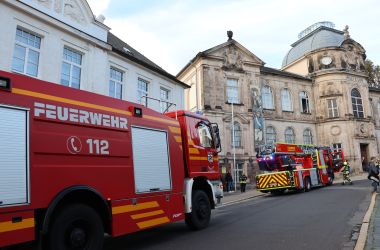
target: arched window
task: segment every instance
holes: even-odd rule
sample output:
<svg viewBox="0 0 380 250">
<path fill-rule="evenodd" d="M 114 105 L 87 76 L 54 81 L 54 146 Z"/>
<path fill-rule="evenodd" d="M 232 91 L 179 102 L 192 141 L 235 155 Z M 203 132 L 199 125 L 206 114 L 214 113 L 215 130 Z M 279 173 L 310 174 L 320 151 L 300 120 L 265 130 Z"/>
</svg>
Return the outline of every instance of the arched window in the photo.
<svg viewBox="0 0 380 250">
<path fill-rule="evenodd" d="M 234 122 L 233 129 L 231 129 L 231 145 L 237 147 L 241 147 L 241 128 L 239 122 Z"/>
<path fill-rule="evenodd" d="M 289 89 L 286 88 L 281 90 L 281 96 L 282 110 L 285 111 L 292 111 L 292 104 L 291 97 Z"/>
<path fill-rule="evenodd" d="M 288 127 L 285 131 L 285 142 L 288 143 L 295 143 L 295 137 L 294 130 L 290 127 Z"/>
<path fill-rule="evenodd" d="M 299 94 L 300 100 L 300 109 L 302 113 L 310 113 L 309 98 L 306 92 L 305 91 L 301 91 Z"/>
<path fill-rule="evenodd" d="M 262 90 L 262 100 L 263 108 L 266 109 L 273 109 L 273 97 L 271 88 L 268 86 L 264 86 Z"/>
<path fill-rule="evenodd" d="M 351 95 L 352 103 L 354 117 L 359 118 L 364 118 L 364 114 L 362 102 L 361 96 L 359 91 L 355 88 L 351 91 Z"/>
<path fill-rule="evenodd" d="M 304 144 L 313 144 L 312 132 L 311 130 L 307 128 L 307 129 L 304 130 L 303 134 L 303 138 Z"/>
<path fill-rule="evenodd" d="M 266 129 L 266 143 L 269 144 L 274 144 L 276 141 L 276 132 L 274 127 L 270 126 L 269 125 Z"/>
</svg>

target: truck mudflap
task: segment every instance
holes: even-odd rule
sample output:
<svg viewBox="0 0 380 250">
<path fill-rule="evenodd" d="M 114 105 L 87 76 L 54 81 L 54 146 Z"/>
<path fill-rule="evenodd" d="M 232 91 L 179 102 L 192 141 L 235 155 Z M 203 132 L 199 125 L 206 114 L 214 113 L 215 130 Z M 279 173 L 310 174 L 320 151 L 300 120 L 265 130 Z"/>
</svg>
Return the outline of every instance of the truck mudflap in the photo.
<svg viewBox="0 0 380 250">
<path fill-rule="evenodd" d="M 0 248 L 11 245 L 35 240 L 35 220 L 33 211 L 24 211 L 22 212 L 16 212 L 12 213 L 0 214 Z"/>
<path fill-rule="evenodd" d="M 257 190 L 262 191 L 280 189 L 292 188 L 294 185 L 294 183 L 291 183 L 290 173 L 287 171 L 280 171 L 282 172 L 277 172 L 258 175 L 257 174 L 256 180 L 256 184 Z"/>
</svg>

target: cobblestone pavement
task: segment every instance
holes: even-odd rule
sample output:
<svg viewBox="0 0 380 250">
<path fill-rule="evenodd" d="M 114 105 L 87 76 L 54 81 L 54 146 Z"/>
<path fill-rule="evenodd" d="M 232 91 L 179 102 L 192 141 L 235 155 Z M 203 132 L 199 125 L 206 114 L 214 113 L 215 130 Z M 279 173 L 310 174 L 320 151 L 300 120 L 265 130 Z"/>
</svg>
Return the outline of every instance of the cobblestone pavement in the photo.
<svg viewBox="0 0 380 250">
<path fill-rule="evenodd" d="M 380 199 L 380 195 L 377 195 L 376 200 L 375 206 L 372 214 L 368 231 L 368 233 L 365 250 L 372 250 L 377 249 L 375 250 L 380 250 Z"/>
</svg>

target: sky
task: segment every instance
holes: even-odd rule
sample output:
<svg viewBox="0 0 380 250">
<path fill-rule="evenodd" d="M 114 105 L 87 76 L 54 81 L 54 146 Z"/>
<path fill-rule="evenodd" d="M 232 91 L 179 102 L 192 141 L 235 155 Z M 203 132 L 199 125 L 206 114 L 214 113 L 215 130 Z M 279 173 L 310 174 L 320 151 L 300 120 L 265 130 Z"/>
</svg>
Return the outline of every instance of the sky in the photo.
<svg viewBox="0 0 380 250">
<path fill-rule="evenodd" d="M 380 64 L 380 0 L 320 0 L 316 1 L 296 0 L 163 0 L 88 0 L 94 15 L 102 14 L 106 17 L 105 24 L 111 28 L 111 32 L 167 71 L 175 76 L 198 52 L 203 51 L 227 41 L 227 30 L 232 30 L 234 34 L 233 38 L 265 62 L 267 67 L 281 68 L 282 61 L 294 42 L 298 40 L 298 34 L 312 24 L 322 21 L 329 21 L 335 23 L 335 29 L 342 30 L 348 25 L 351 38 L 360 43 L 366 51 L 367 58 L 371 60 L 376 64 Z"/>
</svg>

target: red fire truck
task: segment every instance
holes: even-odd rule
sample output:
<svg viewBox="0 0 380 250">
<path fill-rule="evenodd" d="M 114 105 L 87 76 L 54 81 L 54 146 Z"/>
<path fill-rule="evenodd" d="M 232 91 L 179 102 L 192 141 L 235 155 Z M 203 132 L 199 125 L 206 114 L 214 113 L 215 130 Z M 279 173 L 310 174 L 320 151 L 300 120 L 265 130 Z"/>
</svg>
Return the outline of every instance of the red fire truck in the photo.
<svg viewBox="0 0 380 250">
<path fill-rule="evenodd" d="M 264 174 L 257 175 L 256 180 L 257 189 L 262 192 L 270 192 L 273 194 L 278 194 L 282 193 L 286 190 L 304 191 L 308 191 L 313 187 L 332 185 L 334 178 L 334 172 L 338 172 L 342 165 L 344 158 L 343 150 L 335 151 L 328 147 L 320 147 L 313 145 L 290 144 L 280 143 L 274 145 L 264 147 L 257 158 L 260 170 L 265 171 Z"/>
<path fill-rule="evenodd" d="M 218 166 L 218 155 L 220 143 L 218 126 L 209 122 L 205 117 L 186 111 L 181 111 L 162 114 L 137 104 L 70 88 L 28 77 L 0 71 L 0 247 L 41 239 L 41 245 L 47 249 L 102 249 L 104 232 L 114 237 L 172 222 L 183 220 L 193 229 L 202 229 L 208 225 L 211 211 L 216 205 L 216 193 L 220 191 L 220 176 Z"/>
</svg>

